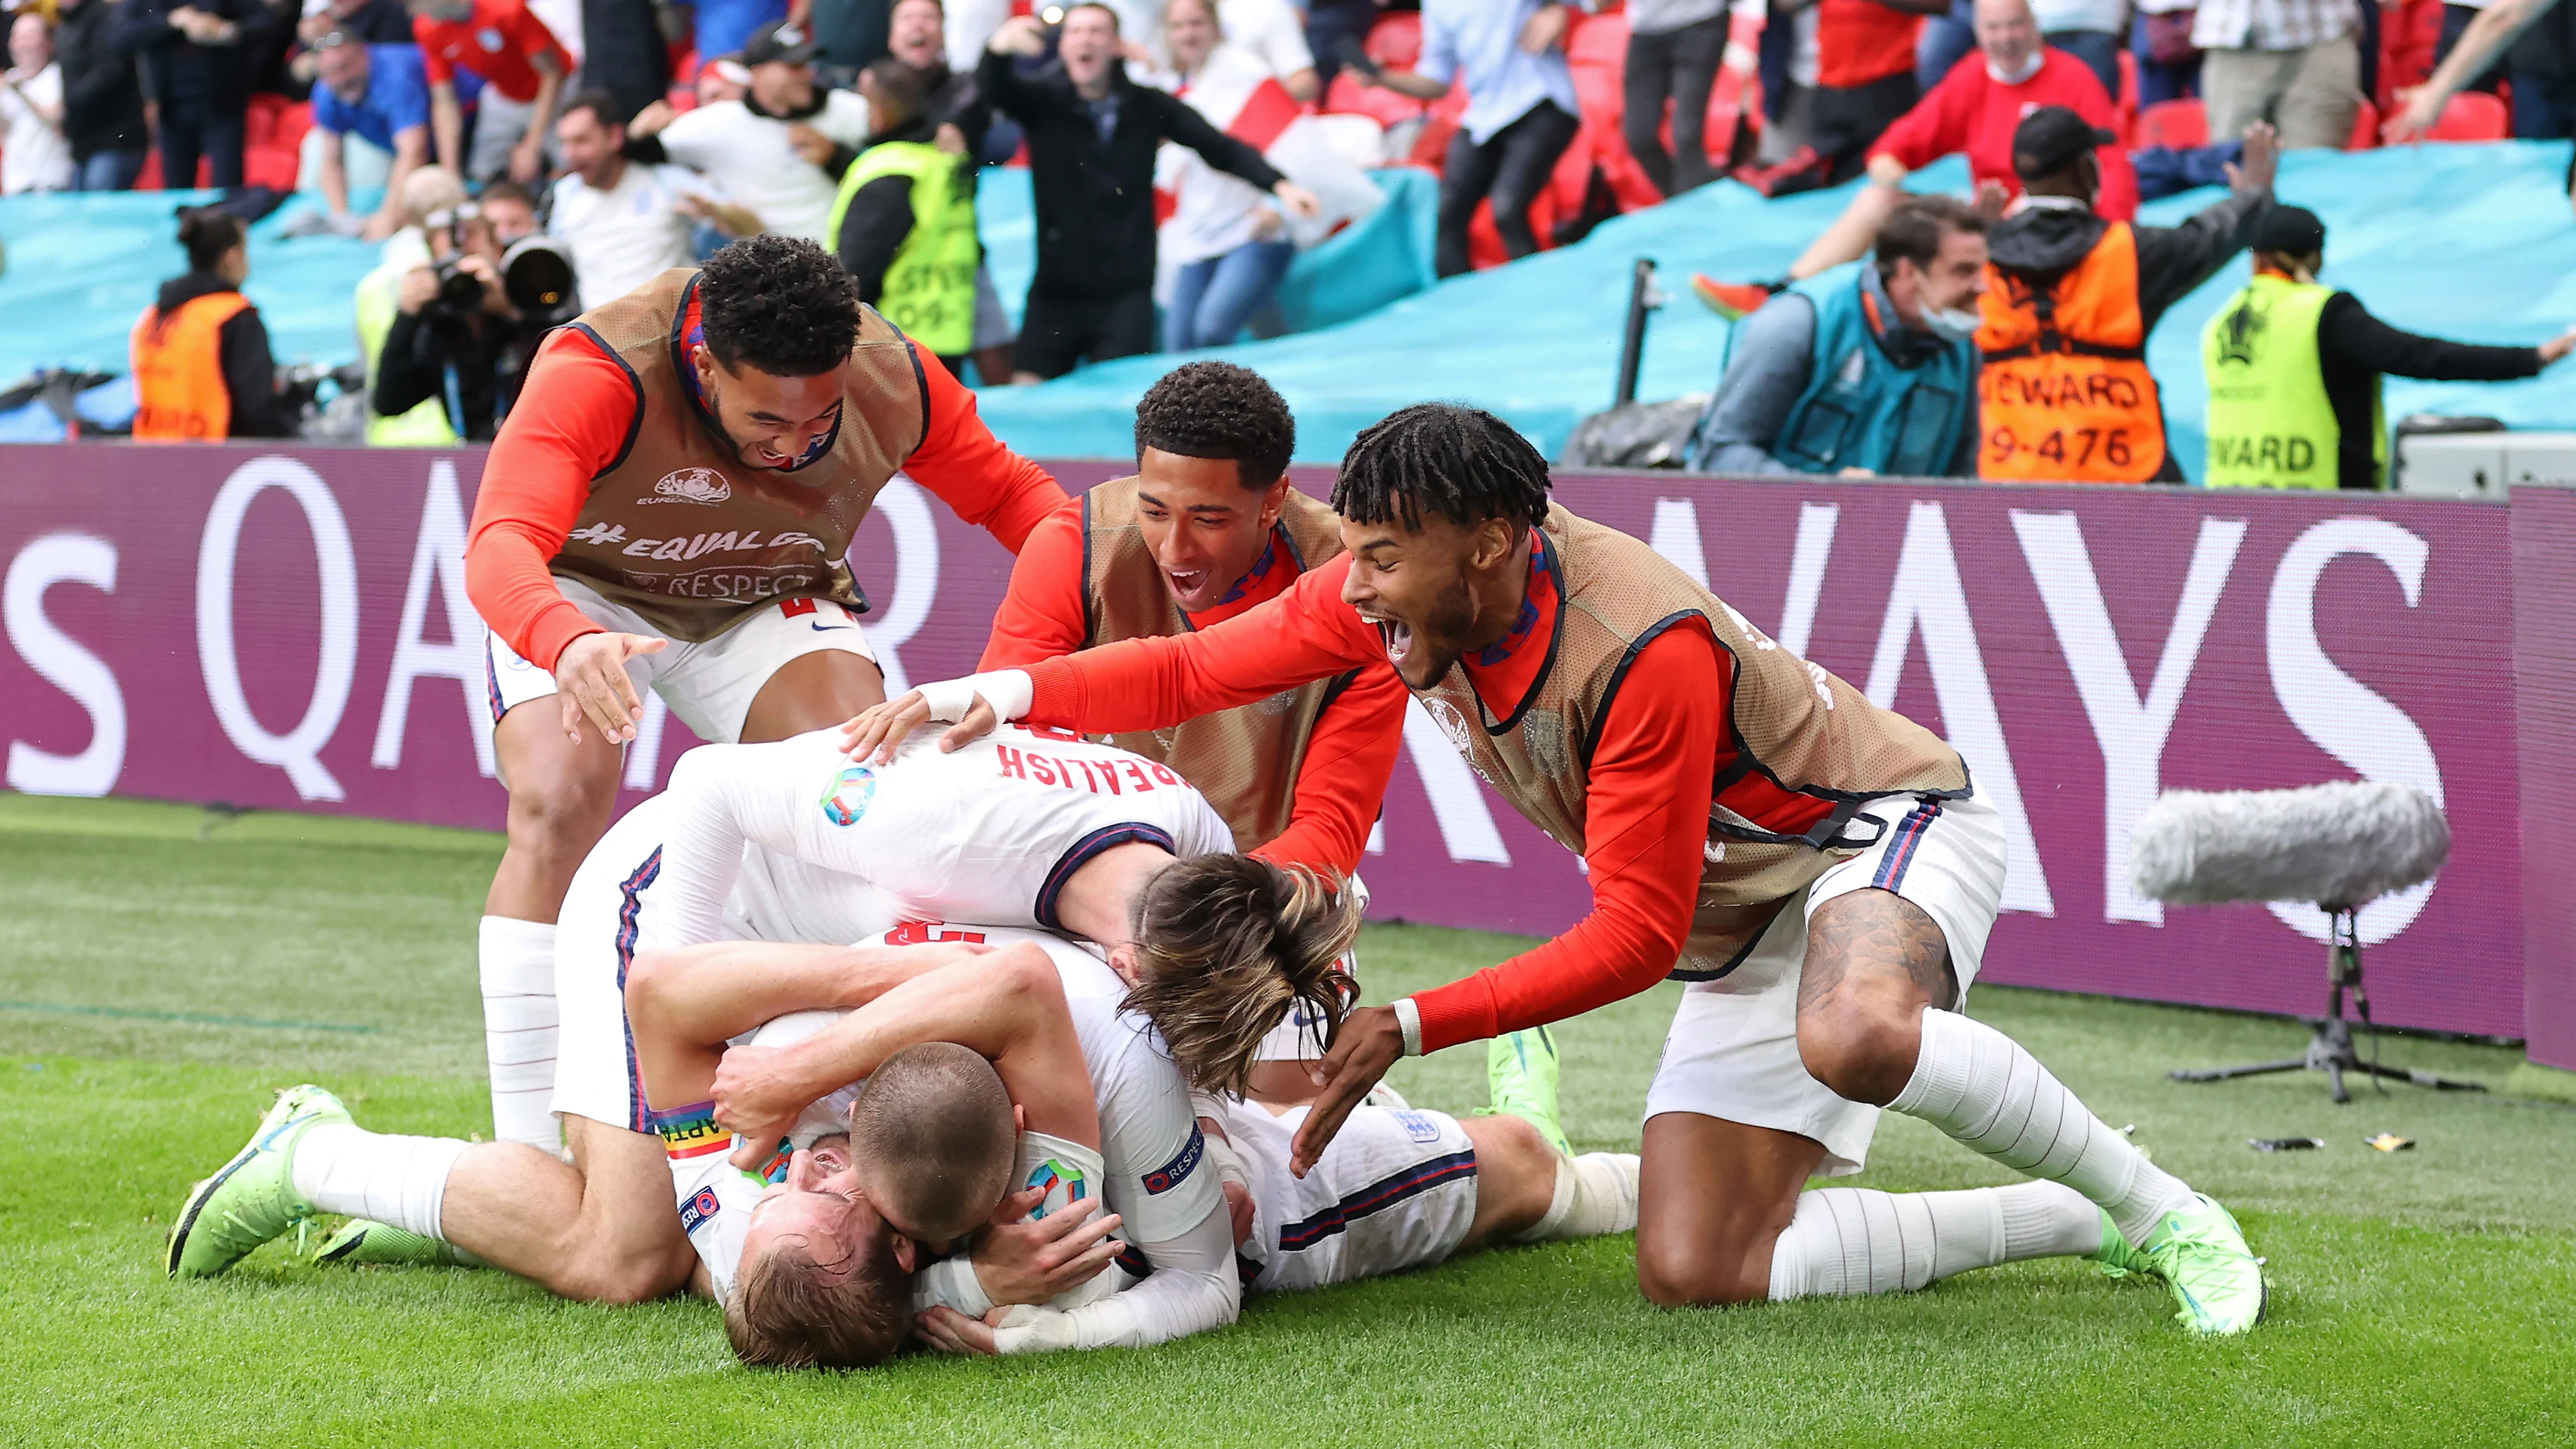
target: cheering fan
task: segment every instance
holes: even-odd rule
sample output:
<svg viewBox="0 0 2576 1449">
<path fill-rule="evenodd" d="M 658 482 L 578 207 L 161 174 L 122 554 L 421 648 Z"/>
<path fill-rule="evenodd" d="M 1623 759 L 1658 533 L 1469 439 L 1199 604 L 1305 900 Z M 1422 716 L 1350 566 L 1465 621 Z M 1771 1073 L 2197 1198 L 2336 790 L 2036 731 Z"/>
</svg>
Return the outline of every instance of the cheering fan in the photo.
<svg viewBox="0 0 2576 1449">
<path fill-rule="evenodd" d="M 2133 877 L 2142 895 L 2177 905 L 2296 900 L 2316 903 L 2329 916 L 2329 1001 L 2302 1057 L 2249 1065 L 2168 1073 L 2176 1081 L 2210 1081 L 2304 1069 L 2327 1072 L 2334 1102 L 2350 1101 L 2343 1074 L 2350 1071 L 2441 1089 L 2484 1090 L 2483 1085 L 2379 1064 L 2363 977 L 2357 911 L 2379 897 L 2430 880 L 2447 860 L 2451 836 L 2439 806 L 2417 788 L 2378 782 L 2338 782 L 2287 790 L 2213 793 L 2167 792 L 2140 818 L 2132 837 Z M 2343 1009 L 2347 990 L 2361 1024 L 2373 1032 L 2374 1061 L 2359 1059 Z"/>
</svg>

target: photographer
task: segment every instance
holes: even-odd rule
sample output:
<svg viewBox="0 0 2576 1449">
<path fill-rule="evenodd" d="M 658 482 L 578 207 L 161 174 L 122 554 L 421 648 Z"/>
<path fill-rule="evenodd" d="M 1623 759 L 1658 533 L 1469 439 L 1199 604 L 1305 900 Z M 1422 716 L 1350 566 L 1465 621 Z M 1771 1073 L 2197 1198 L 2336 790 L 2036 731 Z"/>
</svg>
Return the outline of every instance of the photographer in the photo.
<svg viewBox="0 0 2576 1449">
<path fill-rule="evenodd" d="M 433 260 L 404 274 L 397 296 L 398 311 L 377 360 L 372 405 L 378 416 L 394 417 L 430 399 L 441 399 L 456 434 L 472 442 L 492 439 L 499 418 L 514 401 L 543 332 L 569 315 L 572 291 L 568 267 L 550 305 L 527 295 L 515 301 L 504 283 L 505 254 L 491 220 L 470 203 L 426 217 L 423 227 Z"/>
</svg>

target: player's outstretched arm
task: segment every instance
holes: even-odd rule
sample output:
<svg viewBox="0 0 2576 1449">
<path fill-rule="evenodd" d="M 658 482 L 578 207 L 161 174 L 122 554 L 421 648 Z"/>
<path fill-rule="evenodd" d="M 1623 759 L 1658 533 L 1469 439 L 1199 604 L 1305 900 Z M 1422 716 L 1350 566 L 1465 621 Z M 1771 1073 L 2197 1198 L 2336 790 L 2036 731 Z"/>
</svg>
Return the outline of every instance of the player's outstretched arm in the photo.
<svg viewBox="0 0 2576 1449">
<path fill-rule="evenodd" d="M 911 1045 L 935 1041 L 961 1044 L 991 1060 L 1006 1089 L 1025 1112 L 1024 1128 L 1082 1143 L 1100 1140 L 1097 1104 L 1057 970 L 1040 948 L 1020 946 L 954 963 L 906 981 L 818 1034 L 785 1048 L 736 1047 L 726 1052 L 713 1081 L 717 1120 L 744 1138 L 736 1165 L 754 1169 L 807 1103 L 871 1074 L 889 1055 Z"/>
</svg>

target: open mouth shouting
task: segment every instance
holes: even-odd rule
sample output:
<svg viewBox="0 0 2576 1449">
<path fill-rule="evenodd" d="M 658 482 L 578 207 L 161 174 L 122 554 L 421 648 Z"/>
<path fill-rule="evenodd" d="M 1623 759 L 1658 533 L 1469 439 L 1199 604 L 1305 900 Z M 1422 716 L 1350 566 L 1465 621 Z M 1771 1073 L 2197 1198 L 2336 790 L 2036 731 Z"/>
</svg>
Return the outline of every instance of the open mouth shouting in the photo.
<svg viewBox="0 0 2576 1449">
<path fill-rule="evenodd" d="M 1400 669 L 1411 650 L 1413 643 L 1413 632 L 1409 625 L 1392 617 L 1364 615 L 1364 619 L 1379 630 L 1389 664 Z"/>
</svg>

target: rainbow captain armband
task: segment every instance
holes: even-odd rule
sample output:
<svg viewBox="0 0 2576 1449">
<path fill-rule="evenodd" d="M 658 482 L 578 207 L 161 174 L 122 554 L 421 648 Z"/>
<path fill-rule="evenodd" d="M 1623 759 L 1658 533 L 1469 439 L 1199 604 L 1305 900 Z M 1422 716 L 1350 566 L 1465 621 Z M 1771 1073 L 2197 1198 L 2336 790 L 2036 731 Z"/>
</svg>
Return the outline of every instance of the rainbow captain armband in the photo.
<svg viewBox="0 0 2576 1449">
<path fill-rule="evenodd" d="M 710 1101 L 651 1113 L 652 1128 L 662 1139 L 667 1154 L 674 1161 L 691 1160 L 730 1151 L 733 1136 L 714 1121 L 714 1103 Z"/>
</svg>

